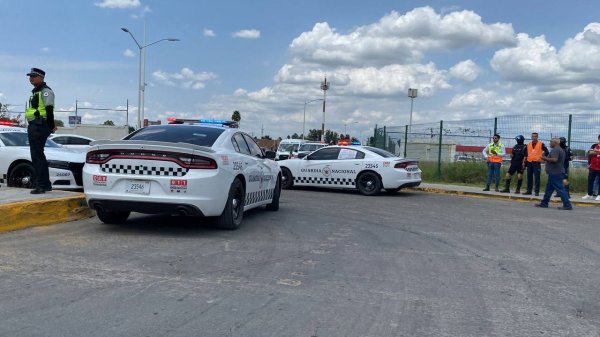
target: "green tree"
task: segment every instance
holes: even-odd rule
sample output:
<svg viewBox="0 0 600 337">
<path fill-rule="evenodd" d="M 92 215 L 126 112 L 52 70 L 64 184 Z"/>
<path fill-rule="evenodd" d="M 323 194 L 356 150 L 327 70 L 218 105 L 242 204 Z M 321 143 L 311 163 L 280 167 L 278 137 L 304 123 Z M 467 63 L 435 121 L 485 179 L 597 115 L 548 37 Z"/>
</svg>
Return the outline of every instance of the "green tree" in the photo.
<svg viewBox="0 0 600 337">
<path fill-rule="evenodd" d="M 295 133 L 290 137 L 293 139 L 301 139 L 301 135 L 299 135 L 296 133 Z"/>
<path fill-rule="evenodd" d="M 263 135 L 261 139 L 263 139 L 272 140 L 271 136 L 267 135 Z"/>
<path fill-rule="evenodd" d="M 316 141 L 320 140 L 320 130 L 315 129 L 311 129 L 310 131 L 309 129 L 308 135 L 304 138 L 310 141 Z"/>
<path fill-rule="evenodd" d="M 107 120 L 102 124 L 105 125 L 113 126 L 115 125 L 113 121 L 111 120 Z"/>
<path fill-rule="evenodd" d="M 333 143 L 337 143 L 337 142 L 339 139 L 338 133 L 330 130 L 329 129 L 325 131 L 325 135 L 324 139 L 325 143 L 329 144 Z"/>
<path fill-rule="evenodd" d="M 239 123 L 241 120 L 241 115 L 239 111 L 238 110 L 234 110 L 236 111 L 233 111 L 231 118 L 234 121 Z"/>
</svg>

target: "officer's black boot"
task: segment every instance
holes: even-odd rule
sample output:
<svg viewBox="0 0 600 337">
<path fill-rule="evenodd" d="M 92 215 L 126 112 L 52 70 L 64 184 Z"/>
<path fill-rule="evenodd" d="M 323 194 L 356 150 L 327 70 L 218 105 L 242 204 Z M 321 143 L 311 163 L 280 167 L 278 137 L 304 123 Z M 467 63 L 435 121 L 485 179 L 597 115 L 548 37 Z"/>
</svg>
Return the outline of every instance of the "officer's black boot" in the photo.
<svg viewBox="0 0 600 337">
<path fill-rule="evenodd" d="M 523 179 L 518 179 L 516 188 L 515 193 L 516 194 L 520 194 L 520 189 L 522 185 Z"/>
<path fill-rule="evenodd" d="M 490 185 L 486 185 L 486 187 L 482 190 L 485 191 L 490 191 Z"/>
<path fill-rule="evenodd" d="M 505 188 L 499 192 L 506 193 L 510 193 L 510 187 L 511 179 L 509 178 L 510 179 L 505 179 Z"/>
</svg>

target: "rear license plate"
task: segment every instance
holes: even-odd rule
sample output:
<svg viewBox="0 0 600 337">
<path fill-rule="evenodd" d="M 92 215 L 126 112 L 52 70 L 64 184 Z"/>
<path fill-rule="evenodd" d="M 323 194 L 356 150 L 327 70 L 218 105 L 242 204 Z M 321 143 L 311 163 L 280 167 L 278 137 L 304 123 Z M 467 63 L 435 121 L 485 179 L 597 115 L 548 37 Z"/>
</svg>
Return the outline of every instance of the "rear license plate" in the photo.
<svg viewBox="0 0 600 337">
<path fill-rule="evenodd" d="M 150 192 L 150 181 L 134 180 L 127 180 L 126 187 L 126 193 L 143 194 L 149 194 Z"/>
</svg>

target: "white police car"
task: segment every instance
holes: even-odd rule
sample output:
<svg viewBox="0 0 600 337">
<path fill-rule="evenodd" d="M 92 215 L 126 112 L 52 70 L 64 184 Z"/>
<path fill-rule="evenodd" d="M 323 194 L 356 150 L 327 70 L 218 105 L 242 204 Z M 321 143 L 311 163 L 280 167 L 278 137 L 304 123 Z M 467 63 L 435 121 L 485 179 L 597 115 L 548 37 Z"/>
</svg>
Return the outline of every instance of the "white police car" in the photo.
<svg viewBox="0 0 600 337">
<path fill-rule="evenodd" d="M 32 188 L 34 181 L 34 170 L 31 159 L 27 130 L 21 127 L 5 126 L 0 123 L 0 187 L 9 187 Z M 83 188 L 82 179 L 82 171 L 85 159 L 85 153 L 77 152 L 66 149 L 55 143 L 49 140 L 46 143 L 44 152 L 48 162 L 49 170 L 49 177 L 53 189 L 77 190 Z"/>
<path fill-rule="evenodd" d="M 169 125 L 150 126 L 133 132 L 122 140 L 93 142 L 87 154 L 84 170 L 84 190 L 89 206 L 96 211 L 100 220 L 106 223 L 121 223 L 127 219 L 131 211 L 143 213 L 161 213 L 196 216 L 216 216 L 219 227 L 227 229 L 236 229 L 241 225 L 244 211 L 264 205 L 270 210 L 278 211 L 281 188 L 281 172 L 274 159 L 275 152 L 264 154 L 252 137 L 236 128 L 234 122 L 199 120 L 172 120 Z"/>
<path fill-rule="evenodd" d="M 307 186 L 331 188 L 356 189 L 364 195 L 376 195 L 383 189 L 389 192 L 396 192 L 403 188 L 419 186 L 421 182 L 421 171 L 416 160 L 400 158 L 391 153 L 377 148 L 358 146 L 327 146 L 316 151 L 301 159 L 291 159 L 277 162 L 282 170 L 282 187 L 286 189 L 296 186 Z"/>
</svg>

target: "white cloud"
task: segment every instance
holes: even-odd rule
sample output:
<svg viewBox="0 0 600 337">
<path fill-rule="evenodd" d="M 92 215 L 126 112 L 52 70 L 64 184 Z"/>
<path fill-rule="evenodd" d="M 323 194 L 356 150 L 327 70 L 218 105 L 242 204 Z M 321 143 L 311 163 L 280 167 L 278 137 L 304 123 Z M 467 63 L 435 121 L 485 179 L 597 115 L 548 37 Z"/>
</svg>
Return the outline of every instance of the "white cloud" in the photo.
<svg viewBox="0 0 600 337">
<path fill-rule="evenodd" d="M 594 77 L 597 77 L 598 73 L 600 70 L 600 23 L 591 23 L 584 28 L 583 32 L 578 33 L 574 38 L 567 40 L 564 46 L 560 51 L 558 56 L 561 64 L 568 70 L 579 72 L 595 71 Z"/>
<path fill-rule="evenodd" d="M 97 6 L 103 8 L 117 8 L 121 9 L 126 8 L 135 8 L 140 6 L 141 4 L 139 0 L 103 0 L 102 2 L 96 3 L 94 4 Z"/>
<path fill-rule="evenodd" d="M 258 30 L 254 29 L 251 29 L 247 30 L 242 30 L 232 33 L 232 36 L 235 38 L 256 39 L 260 38 L 261 34 L 262 33 Z"/>
<path fill-rule="evenodd" d="M 169 73 L 159 70 L 152 73 L 153 78 L 158 82 L 167 85 L 171 86 L 175 86 L 178 84 L 182 87 L 188 89 L 200 90 L 205 88 L 206 85 L 205 82 L 216 79 L 217 75 L 211 72 L 204 72 L 196 73 L 189 68 L 185 67 L 176 73 Z"/>
<path fill-rule="evenodd" d="M 450 75 L 456 78 L 467 82 L 471 82 L 475 80 L 478 76 L 480 71 L 479 67 L 473 61 L 469 59 L 458 63 L 449 69 Z"/>
<path fill-rule="evenodd" d="M 40 50 L 44 53 L 46 53 L 50 52 L 50 48 L 48 47 L 44 47 Z"/>
<path fill-rule="evenodd" d="M 378 65 L 394 63 L 408 64 L 420 61 L 427 51 L 446 51 L 473 46 L 507 46 L 515 43 L 514 32 L 511 24 L 503 23 L 487 24 L 483 23 L 480 16 L 471 11 L 452 12 L 442 16 L 429 7 L 421 7 L 402 15 L 394 11 L 381 18 L 377 23 L 359 27 L 347 34 L 339 33 L 326 22 L 316 24 L 311 31 L 303 33 L 291 42 L 290 49 L 295 56 L 305 61 L 328 65 Z"/>
<path fill-rule="evenodd" d="M 248 92 L 247 91 L 247 90 L 240 88 L 239 88 L 234 91 L 234 96 L 241 97 L 246 96 Z"/>
<path fill-rule="evenodd" d="M 135 52 L 131 51 L 133 50 L 127 49 L 123 52 L 123 55 L 126 57 L 132 58 L 136 56 Z"/>
<path fill-rule="evenodd" d="M 216 35 L 216 34 L 213 30 L 209 29 L 204 29 L 203 32 L 203 36 L 208 37 L 215 37 Z"/>
<path fill-rule="evenodd" d="M 513 98 L 509 96 L 502 96 L 494 91 L 478 88 L 469 91 L 466 93 L 454 96 L 448 106 L 452 108 L 480 108 L 484 107 L 488 108 L 492 107 L 496 108 L 505 109 L 511 106 L 513 102 Z"/>
</svg>

